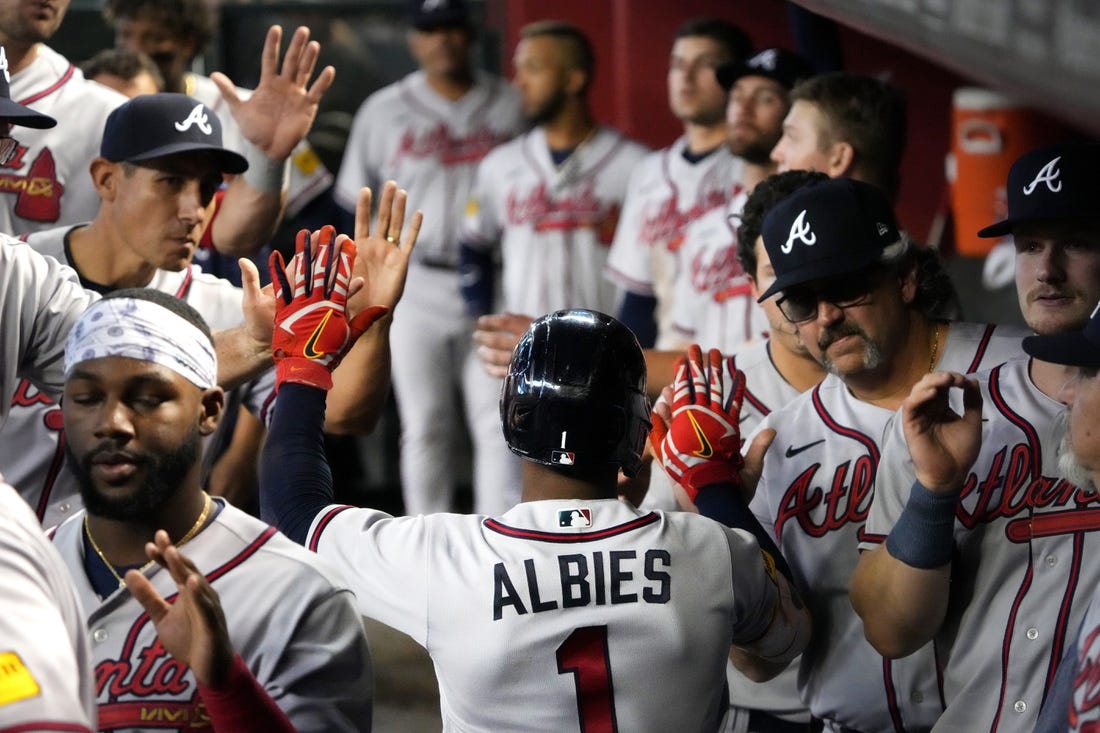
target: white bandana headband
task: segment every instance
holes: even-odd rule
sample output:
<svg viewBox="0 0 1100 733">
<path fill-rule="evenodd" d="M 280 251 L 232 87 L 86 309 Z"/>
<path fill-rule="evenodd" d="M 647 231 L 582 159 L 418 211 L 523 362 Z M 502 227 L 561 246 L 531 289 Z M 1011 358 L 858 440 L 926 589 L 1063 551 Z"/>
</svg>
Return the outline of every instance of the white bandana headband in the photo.
<svg viewBox="0 0 1100 733">
<path fill-rule="evenodd" d="M 64 366 L 65 378 L 69 377 L 74 367 L 84 361 L 106 357 L 125 357 L 152 362 L 173 370 L 201 389 L 212 388 L 217 382 L 216 356 L 209 338 L 200 329 L 180 316 L 151 301 L 131 298 L 110 298 L 99 301 L 86 310 L 70 333 L 66 345 Z"/>
</svg>

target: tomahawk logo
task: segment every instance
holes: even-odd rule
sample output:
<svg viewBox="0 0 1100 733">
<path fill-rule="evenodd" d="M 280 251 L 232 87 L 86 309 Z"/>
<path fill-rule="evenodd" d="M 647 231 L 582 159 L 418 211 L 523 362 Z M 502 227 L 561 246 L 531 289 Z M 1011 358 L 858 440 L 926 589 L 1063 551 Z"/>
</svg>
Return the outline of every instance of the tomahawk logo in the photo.
<svg viewBox="0 0 1100 733">
<path fill-rule="evenodd" d="M 204 105 L 200 103 L 196 105 L 187 117 L 182 121 L 175 123 L 175 128 L 180 132 L 186 132 L 192 125 L 196 125 L 204 134 L 209 135 L 213 132 L 207 116 L 204 110 Z"/>
<path fill-rule="evenodd" d="M 796 240 L 801 242 L 807 246 L 813 246 L 816 242 L 816 235 L 812 232 L 810 224 L 804 220 L 808 211 L 802 210 L 795 219 L 790 229 L 787 241 L 781 248 L 784 254 L 790 253 Z"/>
<path fill-rule="evenodd" d="M 1031 195 L 1040 183 L 1044 183 L 1052 193 L 1058 193 L 1062 188 L 1062 183 L 1059 179 L 1060 175 L 1060 169 L 1055 167 L 1062 156 L 1058 156 L 1053 159 L 1043 166 L 1035 177 L 1028 185 L 1023 188 L 1024 195 Z"/>
</svg>

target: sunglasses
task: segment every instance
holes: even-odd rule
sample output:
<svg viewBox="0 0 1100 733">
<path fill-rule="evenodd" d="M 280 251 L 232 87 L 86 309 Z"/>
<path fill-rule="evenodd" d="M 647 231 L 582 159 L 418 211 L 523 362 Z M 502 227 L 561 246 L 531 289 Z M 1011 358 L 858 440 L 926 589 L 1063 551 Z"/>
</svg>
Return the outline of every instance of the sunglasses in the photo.
<svg viewBox="0 0 1100 733">
<path fill-rule="evenodd" d="M 846 308 L 861 305 L 870 301 L 871 295 L 883 282 L 886 272 L 882 267 L 871 267 L 858 272 L 834 277 L 825 280 L 793 286 L 782 291 L 782 295 L 777 301 L 777 305 L 784 316 L 790 323 L 802 323 L 815 319 L 818 315 L 820 302 L 827 302 L 838 308 Z"/>
</svg>

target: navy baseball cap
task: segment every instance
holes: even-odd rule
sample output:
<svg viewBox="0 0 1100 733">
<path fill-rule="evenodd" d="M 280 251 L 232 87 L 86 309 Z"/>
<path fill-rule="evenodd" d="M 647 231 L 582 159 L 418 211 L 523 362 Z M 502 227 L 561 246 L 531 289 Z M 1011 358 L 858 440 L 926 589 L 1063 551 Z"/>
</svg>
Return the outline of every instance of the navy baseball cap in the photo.
<svg viewBox="0 0 1100 733">
<path fill-rule="evenodd" d="M 767 48 L 745 61 L 727 62 L 718 67 L 715 72 L 718 83 L 726 90 L 731 89 L 738 79 L 748 76 L 761 76 L 775 81 L 789 91 L 798 81 L 813 75 L 813 71 L 809 63 L 799 55 L 781 48 Z"/>
<path fill-rule="evenodd" d="M 900 241 L 901 237 L 891 205 L 884 192 L 872 185 L 848 177 L 818 181 L 799 189 L 777 203 L 767 214 L 762 225 L 763 240 L 777 279 L 759 298 L 759 303 L 787 288 L 816 280 L 859 271 L 882 259 L 885 248 Z"/>
<path fill-rule="evenodd" d="M 7 121 L 14 125 L 38 129 L 47 129 L 55 127 L 57 123 L 54 118 L 40 113 L 11 99 L 9 67 L 4 49 L 0 45 L 0 120 Z"/>
<path fill-rule="evenodd" d="M 464 0 L 409 0 L 408 9 L 408 20 L 410 25 L 419 30 L 426 30 L 436 27 L 459 26 L 469 26 L 469 20 L 468 10 Z"/>
<path fill-rule="evenodd" d="M 1039 149 L 1025 154 L 1015 161 L 1009 171 L 1006 189 L 1008 218 L 979 230 L 978 237 L 999 237 L 1010 233 L 1016 225 L 1028 222 L 1100 219 L 1100 179 L 1096 176 L 1100 167 L 1100 143 L 1064 143 Z"/>
<path fill-rule="evenodd" d="M 1031 356 L 1040 360 L 1057 364 L 1093 368 L 1100 368 L 1100 303 L 1098 303 L 1084 329 L 1080 331 L 1031 336 L 1022 339 L 1024 351 Z"/>
<path fill-rule="evenodd" d="M 100 155 L 110 161 L 138 163 L 152 159 L 185 152 L 206 151 L 213 153 L 221 172 L 235 174 L 243 173 L 248 167 L 248 161 L 241 155 L 223 147 L 221 123 L 213 110 L 187 95 L 175 93 L 158 93 L 134 97 L 111 112 L 106 121 L 101 144 Z"/>
</svg>

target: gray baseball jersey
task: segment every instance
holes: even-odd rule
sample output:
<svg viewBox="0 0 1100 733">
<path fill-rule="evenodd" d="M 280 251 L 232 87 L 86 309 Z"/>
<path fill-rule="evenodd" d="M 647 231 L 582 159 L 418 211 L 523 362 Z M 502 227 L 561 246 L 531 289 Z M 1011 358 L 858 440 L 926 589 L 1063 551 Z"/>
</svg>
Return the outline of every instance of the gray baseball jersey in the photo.
<svg viewBox="0 0 1100 733">
<path fill-rule="evenodd" d="M 69 331 L 83 312 L 98 296 L 81 288 L 76 272 L 52 258 L 44 257 L 14 238 L 0 233 L 0 317 L 4 326 L 0 329 L 0 343 L 3 349 L 0 361 L 0 388 L 5 396 L 15 394 L 21 379 L 26 378 L 38 389 L 55 396 L 60 394 L 64 385 L 63 364 L 64 348 Z M 0 426 L 6 420 L 9 410 L 9 400 L 0 398 Z"/>
<path fill-rule="evenodd" d="M 630 173 L 647 149 L 609 128 L 600 127 L 558 167 L 551 157 L 544 130 L 540 127 L 493 150 L 480 164 L 463 231 L 463 241 L 487 251 L 499 251 L 503 272 L 503 310 L 528 314 L 542 314 L 565 308 L 588 308 L 604 312 L 614 312 L 617 288 L 602 276 L 620 213 Z"/>
<path fill-rule="evenodd" d="M 63 562 L 44 534 L 34 514 L 14 490 L 0 479 L 0 731 L 55 731 L 90 732 L 96 728 L 95 686 L 84 615 Z"/>
<path fill-rule="evenodd" d="M 687 295 L 675 285 L 681 266 L 680 253 L 687 225 L 712 211 L 722 210 L 740 187 L 743 163 L 723 146 L 698 162 L 692 163 L 683 157 L 688 140 L 682 136 L 669 147 L 647 154 L 631 171 L 622 211 L 607 262 L 606 276 L 625 290 L 657 298 L 657 348 L 664 348 L 671 336 L 673 307 L 679 295 Z"/>
<path fill-rule="evenodd" d="M 290 170 L 285 217 L 293 217 L 309 202 L 333 183 L 333 177 L 306 140 L 302 140 L 295 148 L 290 158 Z M 200 101 L 216 113 L 222 125 L 224 147 L 243 154 L 251 144 L 245 139 L 230 110 L 214 82 L 208 77 L 192 73 L 185 75 L 185 90 L 188 95 Z M 237 87 L 238 95 L 243 99 L 247 99 L 251 91 Z"/>
<path fill-rule="evenodd" d="M 402 430 L 400 464 L 405 507 L 409 514 L 450 510 L 458 457 L 455 437 L 462 435 L 464 415 L 473 445 L 475 510 L 498 514 L 518 501 L 518 461 L 505 445 L 500 428 L 498 407 L 500 380 L 487 376 L 472 346 L 473 320 L 466 313 L 457 275 L 458 236 L 477 165 L 494 146 L 514 136 L 523 126 L 517 94 L 503 79 L 477 71 L 473 86 L 460 100 L 448 100 L 432 90 L 424 73 L 418 71 L 371 95 L 356 113 L 334 192 L 335 200 L 348 211 L 353 210 L 361 187 L 370 186 L 375 193 L 391 177 L 409 192 L 409 212 L 420 208 L 425 214 L 401 304 L 395 311 L 389 339 L 393 362 L 402 366 L 391 374 Z"/>
<path fill-rule="evenodd" d="M 1100 662 L 1100 585 L 1096 585 L 1077 636 L 1077 660 L 1076 673 L 1072 681 L 1073 689 L 1071 702 L 1068 715 L 1070 733 L 1093 733 L 1100 725 L 1100 699 L 1097 695 L 1097 684 L 1096 671 Z"/>
<path fill-rule="evenodd" d="M 0 231 L 17 234 L 91 220 L 99 209 L 100 200 L 91 180 L 89 165 L 99 152 L 104 125 L 110 112 L 125 101 L 126 97 L 102 85 L 86 80 L 81 71 L 54 50 L 40 43 L 38 55 L 29 66 L 11 76 L 11 98 L 57 120 L 56 128 L 41 130 L 19 127 L 12 134 L 20 143 L 15 158 L 0 169 Z"/>
<path fill-rule="evenodd" d="M 943 711 L 932 644 L 901 660 L 887 661 L 865 640 L 862 623 L 851 607 L 848 590 L 874 489 L 874 478 L 885 433 L 894 412 L 855 399 L 838 376 L 829 375 L 816 387 L 767 417 L 761 424 L 778 432 L 765 458 L 763 471 L 751 508 L 764 526 L 774 528 L 776 540 L 814 617 L 814 634 L 799 667 L 799 693 L 816 717 L 868 733 L 890 733 L 929 729 Z M 967 372 L 1001 362 L 1019 352 L 1019 332 L 1002 327 L 952 322 L 937 368 Z"/>
<path fill-rule="evenodd" d="M 369 731 L 371 727 L 371 670 L 366 637 L 352 597 L 330 567 L 267 525 L 216 498 L 220 509 L 215 519 L 182 548 L 218 592 L 233 647 L 277 704 L 301 731 Z M 86 543 L 82 511 L 57 528 L 54 541 L 64 560 L 85 610 L 95 668 L 100 728 L 116 730 L 191 729 L 206 721 L 192 672 L 165 651 L 147 614 L 124 586 L 102 600 L 94 591 L 85 570 Z M 171 601 L 178 591 L 169 573 L 155 564 L 143 570 L 159 593 Z M 90 562 L 100 562 L 92 553 Z"/>
<path fill-rule="evenodd" d="M 680 266 L 675 285 L 676 289 L 672 311 L 673 346 L 681 347 L 698 342 L 704 349 L 716 348 L 725 353 L 732 353 L 747 344 L 765 338 L 769 327 L 763 308 L 756 302 L 749 279 L 737 259 L 737 217 L 747 199 L 747 192 L 739 185 L 728 206 L 712 210 L 687 226 L 680 255 Z"/>
<path fill-rule="evenodd" d="M 333 506 L 319 513 L 311 525 L 307 545 L 339 568 L 351 582 L 362 612 L 408 634 L 430 652 L 439 682 L 444 731 L 634 731 L 715 730 L 727 707 L 722 682 L 729 646 L 757 638 L 768 628 L 779 591 L 753 537 L 694 514 L 642 512 L 619 500 L 575 501 L 523 502 L 498 518 L 448 514 L 394 518 L 375 510 Z"/>
<path fill-rule="evenodd" d="M 957 552 L 952 565 L 952 598 L 936 644 L 944 651 L 943 690 L 947 707 L 936 730 L 994 731 L 1001 733 L 1031 731 L 1055 669 L 1085 613 L 1092 589 L 1100 585 L 1100 565 L 1094 561 L 1100 549 L 1098 498 L 1059 477 L 1057 453 L 1065 429 L 1063 404 L 1038 391 L 1029 378 L 1029 360 L 1024 356 L 977 375 L 984 397 L 981 451 L 963 487 L 957 510 L 954 535 Z M 884 446 L 865 548 L 884 540 L 900 514 L 915 476 L 903 435 L 897 425 Z"/>
<path fill-rule="evenodd" d="M 0 429 L 0 466 L 4 466 L 6 476 L 47 527 L 59 524 L 82 507 L 77 480 L 65 462 L 61 437 L 63 425 L 60 407 L 50 394 L 36 387 L 29 379 L 22 379 L 11 393 L 9 419 Z M 241 304 L 243 291 L 226 281 L 202 272 L 193 265 L 177 273 L 158 269 L 146 287 L 179 297 L 194 307 L 214 331 L 239 326 L 243 319 Z M 235 410 L 242 404 L 266 424 L 275 395 L 274 374 L 272 370 L 261 377 L 229 393 L 226 402 L 226 410 Z M 65 239 L 72 227 L 60 227 L 28 235 L 27 244 L 42 254 L 71 266 Z M 217 434 L 205 442 L 206 450 L 217 452 L 229 435 Z M 222 421 L 227 429 L 232 422 Z"/>
</svg>

